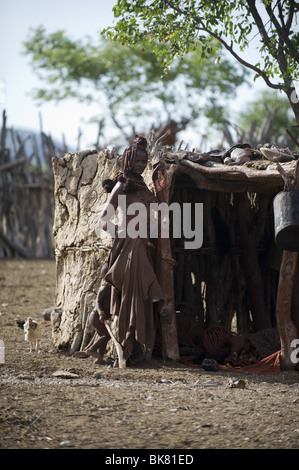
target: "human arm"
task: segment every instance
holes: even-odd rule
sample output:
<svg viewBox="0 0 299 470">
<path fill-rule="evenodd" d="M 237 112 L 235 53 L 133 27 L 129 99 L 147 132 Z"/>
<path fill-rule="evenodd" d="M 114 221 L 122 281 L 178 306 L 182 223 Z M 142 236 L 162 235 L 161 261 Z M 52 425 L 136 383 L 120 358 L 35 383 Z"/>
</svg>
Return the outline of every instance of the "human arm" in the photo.
<svg viewBox="0 0 299 470">
<path fill-rule="evenodd" d="M 103 209 L 101 213 L 98 221 L 96 225 L 96 231 L 103 230 L 109 233 L 113 238 L 115 235 L 116 225 L 112 221 L 115 215 L 116 210 L 118 205 L 118 197 L 122 190 L 122 183 L 118 182 L 113 189 L 110 195 L 110 197 Z"/>
</svg>

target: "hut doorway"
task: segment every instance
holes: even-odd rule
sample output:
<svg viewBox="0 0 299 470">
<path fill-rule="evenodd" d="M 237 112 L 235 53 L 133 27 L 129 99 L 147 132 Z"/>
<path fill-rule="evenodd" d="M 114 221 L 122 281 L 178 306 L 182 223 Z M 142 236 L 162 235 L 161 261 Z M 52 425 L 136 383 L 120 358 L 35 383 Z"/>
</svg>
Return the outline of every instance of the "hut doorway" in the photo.
<svg viewBox="0 0 299 470">
<path fill-rule="evenodd" d="M 276 194 L 268 193 L 231 193 L 200 189 L 189 175 L 182 174 L 174 177 L 170 194 L 170 203 L 177 202 L 182 205 L 185 201 L 192 204 L 203 203 L 203 244 L 198 250 L 184 250 L 184 238 L 172 238 L 172 252 L 177 264 L 174 277 L 176 306 L 183 305 L 188 312 L 191 319 L 204 329 L 214 325 L 221 325 L 237 333 L 248 333 L 276 326 L 275 310 L 277 290 L 282 252 L 274 243 L 273 210 L 273 198 Z"/>
</svg>

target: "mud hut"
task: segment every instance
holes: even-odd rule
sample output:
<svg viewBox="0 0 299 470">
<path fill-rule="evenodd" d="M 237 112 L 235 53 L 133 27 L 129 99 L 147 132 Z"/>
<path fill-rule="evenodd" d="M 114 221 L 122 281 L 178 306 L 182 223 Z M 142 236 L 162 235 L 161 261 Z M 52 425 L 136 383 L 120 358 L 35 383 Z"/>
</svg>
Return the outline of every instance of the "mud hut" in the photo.
<svg viewBox="0 0 299 470">
<path fill-rule="evenodd" d="M 278 304 L 285 301 L 278 296 L 282 262 L 284 252 L 275 242 L 273 203 L 274 196 L 286 188 L 286 179 L 293 181 L 298 157 L 290 152 L 263 153 L 245 144 L 236 146 L 223 153 L 217 150 L 202 154 L 194 151 L 180 150 L 176 152 L 163 147 L 156 149 L 156 156 L 163 159 L 166 165 L 164 176 L 167 203 L 203 203 L 203 244 L 197 249 L 185 249 L 184 237 L 178 238 L 171 237 L 171 252 L 175 263 L 173 273 L 175 305 L 183 305 L 191 320 L 204 329 L 214 325 L 221 325 L 238 333 L 249 333 L 269 328 L 280 328 L 280 336 L 289 352 L 289 338 L 296 336 L 299 325 L 298 295 L 299 277 L 296 251 L 289 280 L 284 279 L 284 285 L 289 282 L 288 288 L 280 287 L 281 292 L 287 293 L 292 304 L 277 315 Z M 93 308 L 101 280 L 101 267 L 106 260 L 111 246 L 111 239 L 105 236 L 98 237 L 94 229 L 100 212 L 107 199 L 107 194 L 103 192 L 101 182 L 105 178 L 110 177 L 119 169 L 120 157 L 106 149 L 102 151 L 89 151 L 66 154 L 63 158 L 53 158 L 55 186 L 55 212 L 53 233 L 57 272 L 57 284 L 56 305 L 51 317 L 54 344 L 61 349 L 66 349 L 71 354 L 85 349 L 93 340 L 94 333 L 88 322 L 88 315 Z M 150 164 L 145 179 L 150 186 Z"/>
</svg>

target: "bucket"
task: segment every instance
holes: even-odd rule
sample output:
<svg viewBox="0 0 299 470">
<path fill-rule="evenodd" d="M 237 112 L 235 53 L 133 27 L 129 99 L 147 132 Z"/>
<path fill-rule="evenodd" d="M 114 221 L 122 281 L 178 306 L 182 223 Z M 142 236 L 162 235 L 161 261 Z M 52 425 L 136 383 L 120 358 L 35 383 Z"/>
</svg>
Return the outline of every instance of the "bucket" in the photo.
<svg viewBox="0 0 299 470">
<path fill-rule="evenodd" d="M 299 252 L 299 189 L 294 189 L 296 190 L 285 191 L 278 193 L 273 200 L 274 216 L 275 242 L 282 249 L 288 251 L 295 252 Z"/>
</svg>

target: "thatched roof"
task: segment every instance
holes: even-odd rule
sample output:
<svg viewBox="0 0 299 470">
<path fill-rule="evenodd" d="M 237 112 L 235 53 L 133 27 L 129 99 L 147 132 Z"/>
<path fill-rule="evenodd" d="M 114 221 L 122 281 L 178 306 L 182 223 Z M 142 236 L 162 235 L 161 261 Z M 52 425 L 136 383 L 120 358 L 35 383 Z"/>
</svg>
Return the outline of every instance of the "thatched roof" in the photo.
<svg viewBox="0 0 299 470">
<path fill-rule="evenodd" d="M 284 180 L 278 169 L 277 162 L 286 174 L 291 178 L 294 174 L 295 168 L 298 155 L 290 155 L 290 158 L 284 158 L 291 161 L 283 161 L 283 158 L 272 161 L 252 150 L 252 158 L 244 163 L 223 162 L 223 155 L 218 155 L 213 151 L 203 154 L 185 151 L 175 152 L 164 150 L 162 154 L 164 160 L 169 166 L 175 175 L 180 175 L 184 174 L 190 176 L 195 183 L 200 189 L 204 189 L 223 192 L 246 192 L 269 193 L 277 192 L 283 189 L 284 185 Z"/>
</svg>

